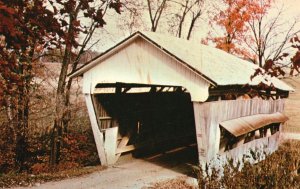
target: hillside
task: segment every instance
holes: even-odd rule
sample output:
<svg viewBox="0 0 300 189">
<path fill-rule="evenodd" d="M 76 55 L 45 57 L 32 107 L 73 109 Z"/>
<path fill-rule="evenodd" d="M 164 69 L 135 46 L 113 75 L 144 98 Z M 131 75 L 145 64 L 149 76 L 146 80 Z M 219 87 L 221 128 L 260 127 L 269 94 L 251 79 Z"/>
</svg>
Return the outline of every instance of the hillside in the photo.
<svg viewBox="0 0 300 189">
<path fill-rule="evenodd" d="M 289 120 L 285 126 L 284 131 L 284 132 L 289 133 L 300 133 L 300 118 L 299 114 L 300 110 L 300 77 L 287 77 L 289 78 L 284 78 L 283 81 L 284 81 L 288 84 L 295 89 L 295 91 L 290 93 L 289 97 L 286 102 L 285 113 L 289 118 Z"/>
</svg>

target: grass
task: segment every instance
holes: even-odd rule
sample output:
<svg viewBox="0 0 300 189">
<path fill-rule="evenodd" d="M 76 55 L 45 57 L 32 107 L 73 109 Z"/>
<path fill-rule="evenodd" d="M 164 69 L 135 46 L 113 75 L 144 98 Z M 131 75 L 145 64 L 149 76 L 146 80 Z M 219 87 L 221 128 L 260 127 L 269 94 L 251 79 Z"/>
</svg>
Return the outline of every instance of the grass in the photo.
<svg viewBox="0 0 300 189">
<path fill-rule="evenodd" d="M 0 187 L 5 188 L 17 186 L 22 186 L 26 187 L 31 186 L 37 186 L 43 183 L 51 181 L 56 181 L 68 178 L 72 178 L 77 177 L 95 172 L 104 170 L 107 167 L 99 166 L 92 166 L 90 167 L 77 168 L 61 171 L 54 171 L 47 173 L 38 174 L 38 175 L 23 173 L 11 173 L 0 175 Z"/>
<path fill-rule="evenodd" d="M 281 145 L 278 150 L 271 154 L 266 157 L 266 159 L 255 164 L 251 164 L 246 160 L 243 161 L 243 167 L 239 170 L 239 165 L 235 165 L 232 160 L 229 160 L 227 165 L 223 166 L 224 172 L 220 178 L 220 173 L 217 169 L 213 168 L 210 172 L 206 170 L 201 170 L 198 180 L 199 182 L 199 187 L 208 189 L 211 188 L 235 188 L 239 189 L 246 188 L 269 188 L 282 189 L 280 188 L 298 189 L 300 185 L 300 141 L 287 141 Z"/>
</svg>

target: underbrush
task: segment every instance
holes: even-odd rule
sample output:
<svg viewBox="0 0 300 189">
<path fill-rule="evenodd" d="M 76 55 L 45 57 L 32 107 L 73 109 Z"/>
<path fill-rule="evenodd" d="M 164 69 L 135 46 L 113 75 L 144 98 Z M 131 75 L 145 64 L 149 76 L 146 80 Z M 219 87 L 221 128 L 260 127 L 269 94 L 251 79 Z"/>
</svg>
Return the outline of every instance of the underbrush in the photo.
<svg viewBox="0 0 300 189">
<path fill-rule="evenodd" d="M 55 108 L 55 99 L 57 80 L 60 73 L 46 66 L 41 68 L 39 77 L 33 83 L 30 93 L 30 98 L 28 124 L 28 128 L 23 132 L 26 132 L 26 139 L 24 143 L 24 148 L 26 153 L 22 153 L 24 156 L 24 164 L 18 166 L 16 155 L 17 153 L 16 148 L 17 138 L 16 140 L 17 123 L 10 117 L 12 109 L 8 107 L 0 107 L 0 187 L 7 187 L 10 185 L 20 185 L 19 183 L 25 182 L 27 184 L 36 179 L 39 180 L 61 178 L 65 177 L 56 173 L 67 171 L 77 170 L 77 172 L 84 167 L 98 165 L 100 164 L 95 143 L 90 124 L 85 102 L 82 94 L 79 80 L 74 81 L 71 91 L 69 124 L 64 129 L 61 141 L 60 160 L 58 165 L 49 167 L 50 145 L 53 124 Z M 48 64 L 56 69 L 56 65 Z"/>
<path fill-rule="evenodd" d="M 2 135 L 0 137 L 1 143 L 0 148 L 5 150 L 6 153 L 0 153 L 0 187 L 6 187 L 18 185 L 19 186 L 30 186 L 38 182 L 38 183 L 72 177 L 86 174 L 98 169 L 98 170 L 103 168 L 95 166 L 100 164 L 100 163 L 91 129 L 83 131 L 70 131 L 63 136 L 61 154 L 61 158 L 58 165 L 50 167 L 49 164 L 49 146 L 50 134 L 44 134 L 40 136 L 32 136 L 29 141 L 28 146 L 28 150 L 26 158 L 25 170 L 16 170 L 14 166 L 14 151 L 13 145 L 8 143 L 9 141 L 1 140 L 1 139 L 8 138 Z"/>
<path fill-rule="evenodd" d="M 84 132 L 80 132 L 72 131 L 64 135 L 62 141 L 61 157 L 60 162 L 57 166 L 54 167 L 57 171 L 64 170 L 79 167 L 91 166 L 100 164 L 99 159 L 91 130 L 88 130 Z M 31 154 L 31 159 L 28 161 L 32 163 L 31 164 L 28 169 L 29 173 L 37 174 L 51 172 L 53 168 L 49 166 L 49 153 L 48 148 L 50 136 L 42 136 L 37 140 L 33 141 L 36 143 L 30 145 L 32 151 L 28 154 Z M 44 140 L 44 144 L 40 143 Z"/>
<path fill-rule="evenodd" d="M 231 188 L 240 189 L 247 188 L 251 189 L 260 188 L 273 188 L 277 189 L 286 188 L 293 189 L 299 188 L 300 184 L 300 141 L 289 141 L 282 144 L 277 151 L 266 157 L 266 159 L 258 163 L 253 165 L 246 161 L 242 162 L 243 166 L 240 170 L 239 167 L 240 163 L 235 164 L 232 160 L 224 167 L 224 174 L 221 178 L 221 173 L 216 169 L 212 167 L 211 171 L 201 169 L 198 179 L 199 187 L 204 189 L 227 188 Z"/>
</svg>

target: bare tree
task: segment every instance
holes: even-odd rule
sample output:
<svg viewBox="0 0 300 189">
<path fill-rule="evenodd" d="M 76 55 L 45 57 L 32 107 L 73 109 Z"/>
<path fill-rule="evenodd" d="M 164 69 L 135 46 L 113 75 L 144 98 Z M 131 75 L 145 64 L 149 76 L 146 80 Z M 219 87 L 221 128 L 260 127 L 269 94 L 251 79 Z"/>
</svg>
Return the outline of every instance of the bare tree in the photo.
<svg viewBox="0 0 300 189">
<path fill-rule="evenodd" d="M 178 20 L 176 24 L 175 22 L 173 27 L 177 27 L 176 31 L 175 31 L 177 36 L 179 37 L 183 37 L 182 36 L 184 24 L 186 21 L 187 23 L 187 19 L 191 19 L 189 20 L 189 24 L 187 36 L 186 38 L 189 40 L 191 36 L 193 29 L 195 26 L 196 21 L 199 19 L 203 12 L 203 0 L 185 0 L 185 2 L 173 0 L 172 2 L 180 6 L 180 10 L 175 13 L 172 19 L 174 19 L 174 16 L 176 20 Z"/>
<path fill-rule="evenodd" d="M 276 61 L 283 53 L 287 53 L 290 47 L 289 42 L 290 38 L 300 31 L 295 29 L 298 22 L 297 19 L 291 23 L 281 20 L 282 15 L 284 10 L 281 8 L 273 19 L 267 19 L 267 14 L 257 14 L 248 21 L 248 25 L 250 29 L 251 40 L 245 40 L 247 47 L 254 53 L 255 57 L 252 61 L 257 64 L 262 68 L 267 60 L 271 60 Z M 263 2 L 265 1 L 261 0 L 261 6 L 264 6 Z"/>
<path fill-rule="evenodd" d="M 109 8 L 113 8 L 116 12 L 120 13 L 121 6 L 119 1 L 115 0 L 104 0 L 100 2 L 96 2 L 95 0 L 73 0 L 65 1 L 57 0 L 55 1 L 50 1 L 57 15 L 60 19 L 62 27 L 64 39 L 63 43 L 64 45 L 64 49 L 62 61 L 62 66 L 60 72 L 56 94 L 54 127 L 53 127 L 51 136 L 50 165 L 58 164 L 60 159 L 60 151 L 63 133 L 63 129 L 68 127 L 68 125 L 70 118 L 70 91 L 72 83 L 72 79 L 67 81 L 67 74 L 70 66 L 72 71 L 76 70 L 81 56 L 89 48 L 88 45 L 94 33 L 97 28 L 102 28 L 106 23 L 104 19 L 104 16 Z M 82 18 L 89 19 L 89 25 L 85 25 L 80 22 Z M 83 37 L 83 41 L 80 43 L 79 33 Z M 76 48 L 78 52 L 74 59 L 74 51 Z"/>
<path fill-rule="evenodd" d="M 166 5 L 169 0 L 157 0 L 155 4 L 151 0 L 147 0 L 147 6 L 150 19 L 151 23 L 151 30 L 152 32 L 156 32 L 160 18 L 161 18 L 162 14 L 166 7 Z"/>
<path fill-rule="evenodd" d="M 118 28 L 122 30 L 123 32 L 131 34 L 136 31 L 145 29 L 147 27 L 143 19 L 144 11 L 147 10 L 148 10 L 143 0 L 138 0 L 134 1 L 126 0 L 123 4 L 123 10 L 124 10 L 118 21 Z"/>
</svg>

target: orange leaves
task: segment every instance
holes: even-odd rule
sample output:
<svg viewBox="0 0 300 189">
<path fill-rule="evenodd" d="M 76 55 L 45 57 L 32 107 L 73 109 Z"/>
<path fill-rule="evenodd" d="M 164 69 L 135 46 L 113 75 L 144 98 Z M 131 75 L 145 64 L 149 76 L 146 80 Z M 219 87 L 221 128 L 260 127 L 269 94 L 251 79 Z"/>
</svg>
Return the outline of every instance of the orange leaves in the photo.
<svg viewBox="0 0 300 189">
<path fill-rule="evenodd" d="M 39 174 L 49 172 L 50 169 L 47 163 L 36 163 L 31 166 L 31 170 L 32 174 Z"/>
<path fill-rule="evenodd" d="M 260 19 L 265 16 L 271 6 L 272 0 L 222 0 L 224 7 L 220 10 L 217 15 L 212 18 L 210 24 L 217 28 L 215 35 L 210 35 L 213 33 L 209 33 L 209 37 L 206 39 L 215 44 L 217 48 L 221 49 L 227 52 L 244 58 L 253 62 L 257 62 L 257 52 L 254 50 L 253 45 L 255 46 L 260 37 L 255 38 L 255 34 L 253 35 L 255 24 L 251 25 L 250 23 L 256 23 Z M 265 41 L 260 41 L 260 43 L 265 43 Z"/>
<path fill-rule="evenodd" d="M 84 159 L 88 159 L 87 158 L 89 154 L 88 152 L 83 150 L 84 146 L 87 142 L 88 140 L 86 136 L 78 133 L 71 133 L 73 134 L 69 134 L 64 137 L 63 138 L 63 147 L 61 152 L 64 154 L 65 154 L 64 159 L 64 161 L 71 162 L 80 162 Z"/>
<path fill-rule="evenodd" d="M 249 29 L 246 23 L 251 19 L 249 8 L 252 5 L 248 2 L 252 0 L 223 0 L 223 2 L 226 6 L 225 10 L 220 10 L 220 12 L 213 18 L 212 22 L 220 27 L 223 31 L 222 35 L 208 38 L 211 41 L 216 44 L 216 47 L 221 49 L 229 53 L 237 55 L 246 57 L 251 56 L 249 52 L 243 48 L 239 47 L 243 40 L 245 34 Z"/>
</svg>

